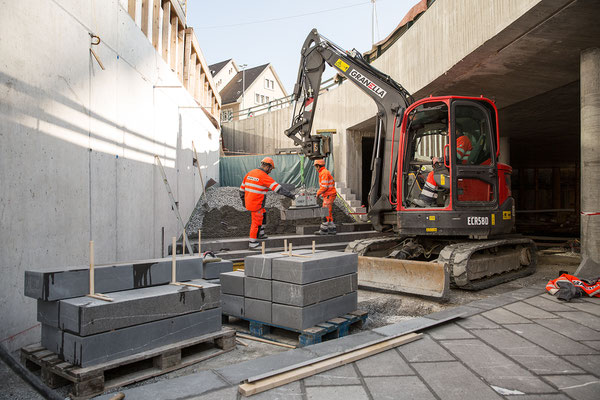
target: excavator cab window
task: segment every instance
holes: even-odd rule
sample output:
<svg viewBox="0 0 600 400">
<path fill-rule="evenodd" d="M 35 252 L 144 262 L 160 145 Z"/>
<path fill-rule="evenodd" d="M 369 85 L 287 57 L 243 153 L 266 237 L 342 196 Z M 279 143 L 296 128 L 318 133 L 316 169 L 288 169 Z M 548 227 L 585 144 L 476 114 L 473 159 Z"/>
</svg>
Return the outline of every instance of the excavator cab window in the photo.
<svg viewBox="0 0 600 400">
<path fill-rule="evenodd" d="M 405 177 L 403 190 L 405 207 L 447 207 L 449 203 L 451 184 L 449 170 L 445 165 L 449 165 L 444 160 L 444 149 L 449 142 L 448 129 L 448 105 L 444 102 L 432 102 L 420 105 L 410 112 L 407 118 L 406 138 L 405 147 L 406 151 L 405 156 L 404 173 Z"/>
<path fill-rule="evenodd" d="M 488 109 L 477 102 L 462 100 L 452 102 L 453 130 L 452 138 L 455 167 L 456 186 L 455 190 L 457 207 L 492 206 L 496 201 L 497 196 L 495 166 L 495 145 L 493 138 L 492 120 Z"/>
</svg>

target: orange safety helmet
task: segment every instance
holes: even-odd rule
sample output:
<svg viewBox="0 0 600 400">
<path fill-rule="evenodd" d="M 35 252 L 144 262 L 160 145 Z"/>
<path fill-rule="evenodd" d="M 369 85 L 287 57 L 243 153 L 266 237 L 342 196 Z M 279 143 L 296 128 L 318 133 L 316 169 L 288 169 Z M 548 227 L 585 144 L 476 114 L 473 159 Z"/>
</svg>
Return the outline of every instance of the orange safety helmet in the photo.
<svg viewBox="0 0 600 400">
<path fill-rule="evenodd" d="M 266 157 L 261 160 L 261 163 L 263 163 L 271 165 L 272 168 L 275 169 L 275 167 L 273 159 L 270 157 Z"/>
<path fill-rule="evenodd" d="M 323 159 L 319 159 L 314 161 L 314 166 L 320 166 L 325 167 L 325 160 Z"/>
</svg>

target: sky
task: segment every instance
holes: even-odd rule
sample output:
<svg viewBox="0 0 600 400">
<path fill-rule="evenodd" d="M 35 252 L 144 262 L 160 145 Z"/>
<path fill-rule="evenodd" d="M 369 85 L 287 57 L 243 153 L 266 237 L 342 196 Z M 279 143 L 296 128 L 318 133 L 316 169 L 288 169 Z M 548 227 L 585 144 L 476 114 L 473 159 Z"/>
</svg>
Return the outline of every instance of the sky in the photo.
<svg viewBox="0 0 600 400">
<path fill-rule="evenodd" d="M 372 0 L 304 0 L 300 1 L 278 0 L 188 0 L 187 25 L 193 27 L 200 46 L 209 65 L 232 58 L 239 64 L 247 64 L 247 69 L 268 63 L 273 65 L 288 94 L 290 94 L 296 81 L 301 47 L 311 29 L 315 28 L 324 36 L 333 42 L 348 50 L 355 48 L 363 53 L 371 48 L 372 34 Z M 420 0 L 376 0 L 377 20 L 375 32 L 375 42 L 387 37 L 407 13 Z M 333 69 L 328 66 L 322 80 L 334 75 Z"/>
</svg>

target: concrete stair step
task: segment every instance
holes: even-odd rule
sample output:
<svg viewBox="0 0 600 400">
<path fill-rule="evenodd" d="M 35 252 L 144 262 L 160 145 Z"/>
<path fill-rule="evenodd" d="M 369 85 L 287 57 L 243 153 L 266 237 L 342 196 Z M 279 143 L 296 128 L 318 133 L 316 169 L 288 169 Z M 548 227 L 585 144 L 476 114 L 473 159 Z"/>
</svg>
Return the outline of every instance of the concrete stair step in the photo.
<svg viewBox="0 0 600 400">
<path fill-rule="evenodd" d="M 362 205 L 360 200 L 351 200 L 346 202 L 353 208 L 361 207 Z"/>
<path fill-rule="evenodd" d="M 217 257 L 234 262 L 238 262 L 243 261 L 246 256 L 261 254 L 260 251 L 255 251 L 247 249 L 243 250 L 238 250 L 216 253 Z M 344 251 L 347 246 L 350 242 L 337 242 L 335 243 L 316 244 L 316 250 L 337 251 Z M 266 253 L 283 252 L 283 247 L 266 247 Z M 312 249 L 312 242 L 311 245 L 307 245 L 293 246 L 293 251 L 304 249 Z"/>
<path fill-rule="evenodd" d="M 374 229 L 370 223 L 347 223 L 343 224 L 337 224 L 337 233 L 347 232 L 351 232 L 370 231 Z M 297 226 L 296 233 L 299 235 L 313 234 L 315 231 L 319 230 L 319 225 L 307 225 L 303 226 Z"/>
<path fill-rule="evenodd" d="M 341 194 L 341 197 L 347 202 L 354 200 L 357 200 L 357 196 L 355 194 L 351 193 L 347 194 Z"/>
<path fill-rule="evenodd" d="M 382 234 L 376 231 L 363 231 L 361 232 L 342 232 L 335 235 L 330 235 L 324 236 L 311 234 L 301 235 L 281 235 L 269 237 L 265 242 L 267 248 L 283 248 L 284 240 L 287 239 L 288 243 L 292 243 L 294 248 L 298 246 L 311 246 L 313 239 L 317 245 L 334 243 L 339 242 L 350 242 L 358 239 L 374 237 Z M 212 251 L 215 253 L 220 253 L 225 251 L 246 250 L 248 247 L 248 238 L 232 238 L 209 240 L 202 240 L 202 251 Z M 197 252 L 197 241 L 193 243 L 194 250 Z"/>
<path fill-rule="evenodd" d="M 343 187 L 339 187 L 341 188 L 336 188 L 336 191 L 342 195 L 348 195 L 352 194 L 352 193 L 350 188 Z"/>
</svg>

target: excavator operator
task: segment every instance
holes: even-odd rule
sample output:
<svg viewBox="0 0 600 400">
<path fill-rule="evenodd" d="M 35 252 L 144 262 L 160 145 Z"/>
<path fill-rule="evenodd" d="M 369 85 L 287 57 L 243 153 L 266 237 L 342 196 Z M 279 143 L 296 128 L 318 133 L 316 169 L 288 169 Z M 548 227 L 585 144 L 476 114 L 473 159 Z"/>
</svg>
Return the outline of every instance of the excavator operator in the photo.
<svg viewBox="0 0 600 400">
<path fill-rule="evenodd" d="M 266 239 L 269 237 L 265 234 L 264 227 L 266 223 L 266 211 L 264 207 L 267 193 L 270 190 L 294 200 L 295 195 L 287 190 L 269 176 L 270 172 L 275 168 L 273 159 L 270 157 L 266 157 L 261 160 L 261 164 L 260 168 L 252 170 L 245 175 L 239 190 L 240 197 L 245 208 L 251 212 L 251 226 L 249 236 L 249 249 L 253 250 L 258 249 L 259 245 L 258 239 Z"/>
<path fill-rule="evenodd" d="M 317 197 L 321 196 L 323 200 L 323 207 L 328 208 L 328 216 L 323 218 L 319 230 L 315 234 L 325 235 L 328 234 L 336 234 L 336 226 L 333 221 L 332 210 L 335 199 L 337 195 L 337 192 L 335 188 L 335 182 L 330 172 L 325 167 L 325 161 L 322 159 L 314 161 L 314 166 L 318 173 L 319 177 L 319 184 L 320 188 L 317 192 Z"/>
</svg>

